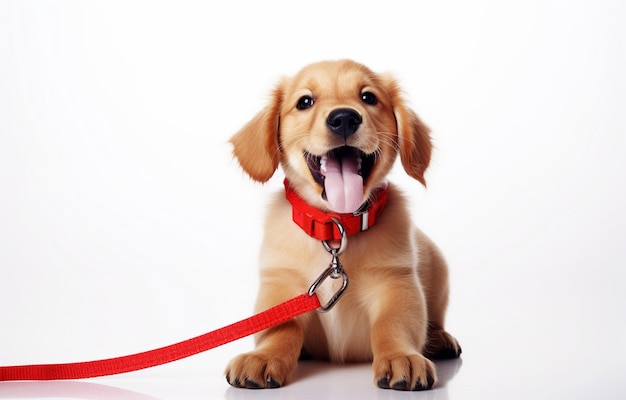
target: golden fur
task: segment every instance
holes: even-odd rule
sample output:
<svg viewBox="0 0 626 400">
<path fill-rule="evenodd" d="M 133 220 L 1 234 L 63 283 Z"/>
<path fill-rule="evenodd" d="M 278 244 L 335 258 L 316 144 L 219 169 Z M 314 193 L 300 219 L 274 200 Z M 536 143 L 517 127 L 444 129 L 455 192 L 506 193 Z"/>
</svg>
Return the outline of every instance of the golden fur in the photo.
<svg viewBox="0 0 626 400">
<path fill-rule="evenodd" d="M 373 362 L 374 381 L 379 387 L 406 390 L 430 389 L 436 382 L 435 365 L 427 358 L 451 358 L 460 356 L 461 350 L 456 340 L 444 330 L 444 320 L 448 299 L 448 279 L 445 261 L 435 245 L 412 224 L 405 198 L 393 184 L 388 184 L 388 203 L 372 229 L 349 237 L 347 249 L 341 256 L 341 261 L 350 279 L 348 291 L 330 312 L 308 314 L 258 334 L 255 351 L 233 358 L 226 371 L 227 380 L 232 386 L 254 388 L 278 387 L 290 381 L 300 355 L 337 362 Z M 310 204 L 322 210 L 329 210 L 321 185 L 313 177 L 304 154 L 322 155 L 339 146 L 349 145 L 375 157 L 375 162 L 364 184 L 364 203 L 374 189 L 386 183 L 386 177 L 398 155 L 405 170 L 409 175 L 425 185 L 424 173 L 430 161 L 431 145 L 428 129 L 411 109 L 406 107 L 397 83 L 392 77 L 375 73 L 364 66 L 349 60 L 316 63 L 306 67 L 295 76 L 279 82 L 268 105 L 232 137 L 233 152 L 243 169 L 258 182 L 268 181 L 280 165 L 295 191 Z M 260 258 L 261 278 L 256 310 L 261 311 L 305 292 L 331 260 L 319 241 L 311 238 L 291 221 L 291 206 L 280 192 L 269 208 Z M 355 133 L 345 137 L 330 132 L 326 122 L 330 111 L 348 107 L 362 116 L 362 122 Z M 295 107 L 305 95 L 314 100 L 313 105 L 305 109 Z M 327 283 L 320 288 L 320 299 L 327 299 L 333 289 Z M 377 98 L 375 105 L 363 101 L 363 96 L 367 91 Z"/>
</svg>

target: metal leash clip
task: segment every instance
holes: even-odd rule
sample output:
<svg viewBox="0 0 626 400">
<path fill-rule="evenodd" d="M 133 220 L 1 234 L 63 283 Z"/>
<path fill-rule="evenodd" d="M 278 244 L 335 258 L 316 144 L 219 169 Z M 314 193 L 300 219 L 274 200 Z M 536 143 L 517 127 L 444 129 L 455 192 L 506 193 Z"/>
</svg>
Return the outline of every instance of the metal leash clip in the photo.
<svg viewBox="0 0 626 400">
<path fill-rule="evenodd" d="M 308 291 L 308 296 L 313 296 L 318 288 L 327 278 L 336 279 L 343 278 L 343 282 L 341 287 L 331 298 L 326 304 L 321 306 L 317 311 L 326 312 L 330 310 L 344 293 L 348 285 L 348 277 L 339 260 L 339 255 L 345 250 L 347 243 L 347 234 L 344 227 L 338 219 L 332 216 L 332 221 L 336 224 L 341 236 L 340 246 L 337 248 L 332 248 L 328 243 L 328 241 L 322 241 L 324 248 L 331 254 L 332 258 L 328 268 L 321 274 L 311 286 Z"/>
</svg>

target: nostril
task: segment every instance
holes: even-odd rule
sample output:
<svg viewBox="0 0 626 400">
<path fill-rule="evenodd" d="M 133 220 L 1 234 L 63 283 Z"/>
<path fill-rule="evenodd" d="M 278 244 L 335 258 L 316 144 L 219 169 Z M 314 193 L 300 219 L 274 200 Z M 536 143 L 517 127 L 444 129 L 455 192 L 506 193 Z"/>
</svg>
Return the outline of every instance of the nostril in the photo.
<svg viewBox="0 0 626 400">
<path fill-rule="evenodd" d="M 327 119 L 327 125 L 332 132 L 346 138 L 356 132 L 362 121 L 362 119 L 359 113 L 352 109 L 346 108 L 342 108 L 334 110 L 330 113 Z"/>
<path fill-rule="evenodd" d="M 338 118 L 333 118 L 329 123 L 329 124 L 331 127 L 332 128 L 338 128 L 342 125 L 343 121 L 342 120 Z"/>
</svg>

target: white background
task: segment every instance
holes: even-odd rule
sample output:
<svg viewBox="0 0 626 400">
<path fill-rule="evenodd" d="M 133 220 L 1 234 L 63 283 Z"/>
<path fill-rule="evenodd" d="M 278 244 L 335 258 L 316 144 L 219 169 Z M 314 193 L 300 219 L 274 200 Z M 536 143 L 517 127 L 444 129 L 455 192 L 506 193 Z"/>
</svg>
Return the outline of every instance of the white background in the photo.
<svg viewBox="0 0 626 400">
<path fill-rule="evenodd" d="M 434 391 L 409 395 L 413 398 L 623 398 L 626 361 L 625 279 L 626 211 L 626 51 L 626 3 L 603 1 L 451 2 L 349 1 L 263 1 L 194 2 L 118 1 L 67 2 L 1 1 L 0 11 L 0 365 L 82 361 L 139 352 L 193 337 L 250 315 L 257 288 L 256 260 L 264 209 L 270 193 L 281 186 L 280 172 L 265 186 L 252 183 L 232 160 L 227 140 L 264 105 L 276 79 L 320 59 L 353 58 L 378 71 L 395 71 L 415 110 L 432 129 L 436 149 L 425 189 L 405 176 L 398 165 L 392 176 L 411 196 L 415 222 L 441 246 L 450 263 L 452 290 L 447 327 L 463 344 L 463 362 L 440 364 L 441 385 Z M 301 365 L 298 380 L 286 388 L 269 392 L 230 389 L 221 375 L 229 358 L 253 346 L 249 338 L 206 353 L 162 367 L 114 377 L 72 383 L 0 383 L 0 397 L 116 398 L 406 398 L 408 394 L 376 389 L 368 365 L 333 367 L 320 364 Z"/>
</svg>

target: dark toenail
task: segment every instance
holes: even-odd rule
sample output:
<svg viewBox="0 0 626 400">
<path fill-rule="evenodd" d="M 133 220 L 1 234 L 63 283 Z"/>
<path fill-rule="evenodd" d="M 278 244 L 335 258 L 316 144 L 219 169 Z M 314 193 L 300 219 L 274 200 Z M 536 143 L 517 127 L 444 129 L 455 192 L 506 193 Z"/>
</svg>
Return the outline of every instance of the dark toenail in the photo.
<svg viewBox="0 0 626 400">
<path fill-rule="evenodd" d="M 396 390 L 403 390 L 405 391 L 409 389 L 408 386 L 407 382 L 406 380 L 402 380 L 393 384 L 392 388 Z"/>
<path fill-rule="evenodd" d="M 386 375 L 385 376 L 377 381 L 377 385 L 379 388 L 388 389 L 390 388 L 389 381 L 389 377 L 390 376 Z"/>
<path fill-rule="evenodd" d="M 429 373 L 427 373 L 427 381 L 428 385 L 427 388 L 432 388 L 434 384 L 435 381 L 433 376 Z"/>
<path fill-rule="evenodd" d="M 267 388 L 280 388 L 281 386 L 281 384 L 277 382 L 270 376 L 268 376 L 267 379 Z"/>
<path fill-rule="evenodd" d="M 261 387 L 258 383 L 253 380 L 246 378 L 245 381 L 245 387 L 251 389 L 260 389 Z"/>
</svg>

